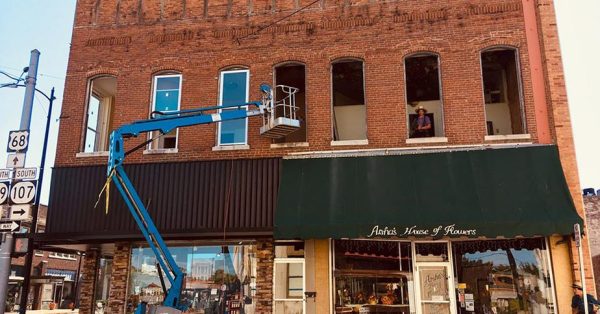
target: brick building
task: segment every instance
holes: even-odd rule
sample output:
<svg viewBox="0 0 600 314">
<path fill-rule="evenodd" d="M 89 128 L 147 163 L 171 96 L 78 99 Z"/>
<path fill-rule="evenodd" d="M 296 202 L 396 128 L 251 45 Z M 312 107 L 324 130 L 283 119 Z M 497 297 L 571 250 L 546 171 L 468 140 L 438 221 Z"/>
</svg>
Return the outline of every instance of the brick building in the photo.
<svg viewBox="0 0 600 314">
<path fill-rule="evenodd" d="M 590 195 L 586 196 L 584 195 L 583 199 L 584 201 L 586 218 L 588 225 L 589 239 L 594 273 L 600 272 L 600 233 L 598 227 L 600 227 L 600 196 L 594 195 Z M 596 279 L 595 284 L 597 292 L 600 286 L 599 278 L 594 278 Z"/>
<path fill-rule="evenodd" d="M 297 87 L 295 101 L 300 129 L 275 141 L 260 135 L 262 119 L 256 118 L 183 128 L 171 132 L 127 139 L 126 148 L 145 147 L 127 156 L 127 170 L 187 278 L 183 293 L 195 313 L 235 312 L 241 306 L 245 313 L 461 313 L 482 312 L 569 313 L 572 293 L 570 284 L 578 279 L 577 251 L 570 239 L 574 223 L 582 223 L 583 212 L 552 0 L 474 1 L 307 1 L 78 0 L 65 90 L 61 126 L 50 198 L 47 234 L 40 238 L 46 245 L 86 252 L 80 310 L 89 314 L 101 297 L 109 313 L 129 313 L 141 301 L 156 303 L 162 298 L 155 261 L 118 194 L 113 192 L 105 214 L 104 198 L 94 207 L 105 180 L 108 132 L 126 123 L 149 118 L 154 111 L 165 112 L 261 99 L 260 83 Z M 585 241 L 586 281 L 593 282 L 588 246 Z M 276 86 L 276 99 L 281 100 L 286 91 Z"/>
<path fill-rule="evenodd" d="M 48 309 L 51 303 L 55 303 L 56 308 L 63 307 L 75 299 L 77 287 L 77 279 L 79 275 L 80 262 L 81 256 L 75 253 L 54 252 L 39 250 L 35 250 L 32 265 L 33 265 L 32 276 L 32 288 L 30 289 L 29 306 L 30 309 Z M 25 275 L 25 257 L 12 258 L 11 269 L 11 274 L 9 280 L 9 307 L 18 303 L 22 286 L 22 282 Z M 44 232 L 46 224 L 47 212 L 47 205 L 40 205 L 38 224 L 38 232 Z M 28 227 L 27 221 L 23 226 Z"/>
</svg>

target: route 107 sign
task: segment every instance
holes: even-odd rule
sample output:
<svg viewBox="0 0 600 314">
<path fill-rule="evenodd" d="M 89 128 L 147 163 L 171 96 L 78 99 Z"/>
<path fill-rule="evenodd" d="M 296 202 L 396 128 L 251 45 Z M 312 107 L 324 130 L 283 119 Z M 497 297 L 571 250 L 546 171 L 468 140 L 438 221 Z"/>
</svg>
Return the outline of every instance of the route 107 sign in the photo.
<svg viewBox="0 0 600 314">
<path fill-rule="evenodd" d="M 26 152 L 28 147 L 29 134 L 29 130 L 19 130 L 15 131 L 10 131 L 9 134 L 8 144 L 7 148 L 7 152 Z"/>
<path fill-rule="evenodd" d="M 11 188 L 10 195 L 10 199 L 13 204 L 28 204 L 32 202 L 36 195 L 36 184 L 32 181 L 22 181 L 13 184 Z"/>
</svg>

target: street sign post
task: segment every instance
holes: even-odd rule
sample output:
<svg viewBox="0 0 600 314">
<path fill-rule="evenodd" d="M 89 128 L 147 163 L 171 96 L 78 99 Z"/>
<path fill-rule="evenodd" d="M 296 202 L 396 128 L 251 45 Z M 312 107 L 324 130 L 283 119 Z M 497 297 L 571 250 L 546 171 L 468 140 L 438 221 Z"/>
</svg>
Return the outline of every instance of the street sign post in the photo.
<svg viewBox="0 0 600 314">
<path fill-rule="evenodd" d="M 6 231 L 13 232 L 19 229 L 21 224 L 14 221 L 12 221 L 10 222 L 0 223 L 0 231 Z"/>
<path fill-rule="evenodd" d="M 25 157 L 26 157 L 25 153 L 11 153 L 13 154 L 8 154 L 6 168 L 13 168 L 11 169 L 18 168 L 23 168 L 25 164 Z"/>
<path fill-rule="evenodd" d="M 10 131 L 9 134 L 8 144 L 7 148 L 7 152 L 26 152 L 28 147 L 29 134 L 29 130 L 18 130 L 14 131 Z"/>
<path fill-rule="evenodd" d="M 10 201 L 14 204 L 27 204 L 31 203 L 34 199 L 36 195 L 36 186 L 35 181 L 21 181 L 13 184 L 10 191 Z"/>
<path fill-rule="evenodd" d="M 23 205 L 12 205 L 10 208 L 9 216 L 9 220 L 13 221 L 17 221 L 30 220 L 31 218 L 31 205 L 27 204 Z"/>
<path fill-rule="evenodd" d="M 6 202 L 8 198 L 9 192 L 10 187 L 8 182 L 0 182 L 0 205 L 5 203 Z"/>
<path fill-rule="evenodd" d="M 14 170 L 13 177 L 14 180 L 35 180 L 35 179 L 37 175 L 37 168 L 20 168 Z"/>
<path fill-rule="evenodd" d="M 6 180 L 10 179 L 10 169 L 0 169 L 0 180 Z"/>
</svg>

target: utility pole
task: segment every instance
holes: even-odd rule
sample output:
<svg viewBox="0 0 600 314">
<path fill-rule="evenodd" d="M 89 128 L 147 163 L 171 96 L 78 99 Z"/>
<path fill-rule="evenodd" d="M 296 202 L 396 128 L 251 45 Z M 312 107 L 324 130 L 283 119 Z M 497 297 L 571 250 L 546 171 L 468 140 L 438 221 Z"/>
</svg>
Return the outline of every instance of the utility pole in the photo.
<svg viewBox="0 0 600 314">
<path fill-rule="evenodd" d="M 12 152 L 16 154 L 9 154 L 9 161 L 6 166 L 15 169 L 24 167 L 28 141 L 30 123 L 34 98 L 40 52 L 35 49 L 31 51 L 29 68 L 28 66 L 25 86 L 26 88 L 24 99 L 19 131 L 11 131 L 9 134 L 9 141 L 7 151 Z M 9 223 L 3 223 L 1 229 L 7 231 L 2 233 L 2 243 L 0 247 L 0 314 L 4 314 L 10 273 L 12 250 L 14 241 L 12 232 L 20 230 L 20 224 L 13 221 Z M 16 178 L 14 173 L 10 191 L 10 198 L 11 204 L 27 204 L 34 198 L 28 196 L 28 199 L 18 199 L 18 193 L 12 193 L 13 189 L 18 190 L 25 187 L 23 184 L 35 187 L 35 183 L 19 181 Z M 29 262 L 28 267 L 26 261 L 24 284 L 22 288 L 20 313 L 25 313 L 30 281 L 31 253 L 26 257 Z M 32 252 L 32 245 L 29 244 L 28 252 Z M 4 192 L 8 190 L 6 182 Z M 15 160 L 11 165 L 10 160 Z M 9 207 L 9 213 L 13 209 Z M 35 220 L 32 224 L 36 224 Z"/>
</svg>

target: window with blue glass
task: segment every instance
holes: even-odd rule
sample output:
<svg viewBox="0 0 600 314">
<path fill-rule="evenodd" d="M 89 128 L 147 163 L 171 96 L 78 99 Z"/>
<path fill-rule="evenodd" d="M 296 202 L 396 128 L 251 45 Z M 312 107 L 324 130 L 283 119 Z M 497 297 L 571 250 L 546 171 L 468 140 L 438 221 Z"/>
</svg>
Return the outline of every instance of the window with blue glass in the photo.
<svg viewBox="0 0 600 314">
<path fill-rule="evenodd" d="M 249 70 L 231 70 L 221 72 L 220 83 L 220 105 L 228 105 L 246 103 L 248 100 Z M 225 145 L 246 144 L 247 140 L 247 119 L 241 119 L 229 121 L 221 122 L 219 126 L 219 132 L 218 137 L 219 145 Z M 237 110 L 237 108 L 231 109 L 224 109 L 221 111 L 232 110 Z"/>
<path fill-rule="evenodd" d="M 167 75 L 159 75 L 154 77 L 153 107 L 151 111 L 157 111 L 166 112 L 179 110 L 182 77 L 178 74 L 171 74 Z M 175 149 L 177 145 L 177 130 L 173 130 L 167 134 L 165 134 L 153 142 L 151 148 L 154 149 Z M 153 138 L 158 136 L 160 134 L 152 134 Z"/>
</svg>

